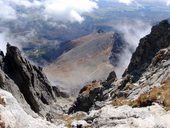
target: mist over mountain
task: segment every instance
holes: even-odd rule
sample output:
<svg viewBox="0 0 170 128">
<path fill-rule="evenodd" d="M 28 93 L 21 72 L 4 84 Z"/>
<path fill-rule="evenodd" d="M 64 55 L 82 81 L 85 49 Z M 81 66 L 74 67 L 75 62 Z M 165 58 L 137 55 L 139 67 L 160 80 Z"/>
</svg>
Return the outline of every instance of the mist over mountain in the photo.
<svg viewBox="0 0 170 128">
<path fill-rule="evenodd" d="M 52 0 L 47 0 L 43 1 L 37 0 L 23 0 L 22 2 L 11 0 L 1 1 L 0 3 L 2 6 L 0 15 L 1 15 L 0 22 L 1 42 L 3 42 L 3 38 L 5 38 L 6 42 L 10 42 L 11 40 L 20 47 L 25 48 L 24 50 L 33 61 L 39 60 L 38 57 L 29 54 L 30 52 L 34 52 L 38 50 L 42 51 L 40 55 L 40 58 L 47 62 L 49 61 L 47 57 L 44 57 L 47 52 L 48 55 L 48 50 L 44 49 L 44 46 L 50 45 L 52 48 L 57 46 L 55 42 L 60 43 L 80 37 L 91 33 L 99 29 L 103 29 L 105 31 L 113 31 L 115 27 L 123 20 L 128 23 L 131 19 L 140 20 L 144 21 L 145 23 L 150 24 L 160 21 L 161 19 L 165 19 L 169 17 L 169 8 L 166 4 L 166 1 L 160 4 L 157 2 L 137 1 L 142 6 L 138 6 L 134 0 L 131 4 L 123 4 L 127 2 L 122 1 L 102 0 L 97 1 L 83 0 L 77 3 L 73 1 L 67 2 L 60 0 L 56 1 Z M 41 63 L 38 62 L 41 66 L 42 60 Z M 87 6 L 80 6 L 85 5 Z"/>
<path fill-rule="evenodd" d="M 21 2 L 17 1 L 9 0 L 7 1 L 2 1 L 1 3 L 2 7 L 7 8 L 7 15 L 3 14 L 5 12 L 1 10 L 0 34 L 0 38 L 2 50 L 5 52 L 6 50 L 5 46 L 7 42 L 11 42 L 18 47 L 21 48 L 25 55 L 32 61 L 40 66 L 44 66 L 52 64 L 60 60 L 65 54 L 69 54 L 70 50 L 76 51 L 77 47 L 73 42 L 77 39 L 91 34 L 100 31 L 108 33 L 111 32 L 115 32 L 121 34 L 123 39 L 126 43 L 126 46 L 122 52 L 119 56 L 120 59 L 116 62 L 110 61 L 110 62 L 115 68 L 115 63 L 119 63 L 115 69 L 116 73 L 120 77 L 130 61 L 131 56 L 138 44 L 140 38 L 149 33 L 152 25 L 155 24 L 162 19 L 165 19 L 169 17 L 170 11 L 167 1 L 162 2 L 146 1 L 145 0 L 141 1 L 136 0 L 132 1 L 125 1 L 101 0 L 97 1 L 83 0 L 77 3 L 73 1 L 67 2 L 60 0 L 55 1 L 53 0 L 48 0 L 42 1 L 38 0 L 28 1 L 30 0 L 25 0 Z M 74 75 L 78 75 L 79 67 L 73 71 L 78 73 Z M 68 60 L 72 60 L 75 56 L 70 56 Z M 103 79 L 105 75 L 101 76 L 96 79 Z M 84 85 L 80 82 L 75 84 L 78 85 Z M 87 51 L 86 47 L 80 51 Z M 86 80 L 86 82 L 93 80 L 93 78 Z M 112 57 L 111 52 L 108 56 Z M 58 78 L 54 74 L 53 77 Z M 95 71 L 95 66 L 94 69 L 90 69 Z M 92 71 L 85 73 L 88 74 Z M 69 80 L 65 80 L 69 83 Z M 51 76 L 49 72 L 47 73 Z"/>
<path fill-rule="evenodd" d="M 0 100 L 0 128 L 101 128 L 170 128 L 170 94 L 169 96 L 170 87 L 170 0 L 72 0 L 1 0 L 0 3 Z"/>
</svg>

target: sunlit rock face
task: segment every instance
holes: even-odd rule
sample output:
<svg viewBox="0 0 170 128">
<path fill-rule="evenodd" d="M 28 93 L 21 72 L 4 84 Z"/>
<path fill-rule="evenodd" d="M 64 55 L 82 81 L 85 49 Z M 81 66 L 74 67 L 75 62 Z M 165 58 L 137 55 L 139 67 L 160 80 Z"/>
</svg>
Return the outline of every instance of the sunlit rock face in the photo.
<svg viewBox="0 0 170 128">
<path fill-rule="evenodd" d="M 33 128 L 31 127 L 37 128 L 41 128 L 39 127 L 46 128 L 57 128 L 64 127 L 64 125 L 60 124 L 53 124 L 49 122 L 44 120 L 34 113 L 34 117 L 33 117 L 24 111 L 20 104 L 17 101 L 12 95 L 12 94 L 8 92 L 1 89 L 0 90 L 0 101 L 2 101 L 2 98 L 4 98 L 5 102 L 0 102 L 0 116 L 1 114 L 0 123 L 0 127 L 5 128 L 9 127 L 12 128 Z"/>
<path fill-rule="evenodd" d="M 150 128 L 159 127 L 164 127 L 162 128 L 170 127 L 170 124 L 168 120 L 170 117 L 170 116 L 169 112 L 166 112 L 162 107 L 157 104 L 154 105 L 149 107 L 141 108 L 134 108 L 127 106 L 115 107 L 110 104 L 111 105 L 106 105 L 102 108 L 98 110 L 93 110 L 83 119 L 88 122 L 88 125 L 81 120 L 82 127 L 83 126 L 87 126 L 89 125 L 96 128 L 98 127 L 103 128 L 113 128 L 111 127 L 118 128 L 125 128 L 123 127 L 130 128 L 134 127 L 139 128 L 146 127 Z M 77 126 L 80 125 L 78 121 Z M 75 125 L 75 124 L 73 121 L 73 125 Z"/>
</svg>

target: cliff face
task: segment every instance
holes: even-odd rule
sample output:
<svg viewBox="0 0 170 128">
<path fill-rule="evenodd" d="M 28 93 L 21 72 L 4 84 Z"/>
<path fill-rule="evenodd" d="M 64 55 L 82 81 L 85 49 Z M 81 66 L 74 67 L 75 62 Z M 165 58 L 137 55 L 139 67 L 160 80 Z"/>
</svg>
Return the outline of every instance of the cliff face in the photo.
<svg viewBox="0 0 170 128">
<path fill-rule="evenodd" d="M 170 43 L 170 25 L 168 21 L 169 20 L 165 20 L 152 27 L 151 33 L 140 40 L 139 46 L 138 46 L 136 50 L 132 56 L 130 63 L 128 67 L 123 76 L 127 75 L 128 74 L 133 76 L 133 79 L 135 83 L 141 76 L 147 67 L 151 64 L 152 60 L 155 56 L 156 54 L 160 49 L 168 47 Z"/>
<path fill-rule="evenodd" d="M 101 128 L 114 127 L 119 128 L 124 127 L 128 128 L 135 127 L 137 128 L 146 127 L 150 128 L 161 127 L 165 128 L 170 126 L 168 119 L 170 116 L 169 112 L 170 108 L 170 94 L 169 96 L 170 84 L 170 25 L 168 21 L 169 20 L 165 20 L 154 26 L 150 34 L 141 39 L 139 45 L 136 50 L 133 54 L 129 65 L 122 78 L 117 80 L 114 72 L 111 73 L 106 81 L 96 84 L 95 82 L 86 86 L 81 90 L 79 95 L 76 101 L 70 109 L 72 113 L 79 111 L 84 111 L 89 113 L 85 117 L 81 119 L 88 123 L 88 125 L 95 127 L 103 127 Z M 83 125 L 83 123 L 80 124 Z"/>
<path fill-rule="evenodd" d="M 43 114 L 46 110 L 46 106 L 53 104 L 59 96 L 66 96 L 56 87 L 52 87 L 49 82 L 47 78 L 43 72 L 41 67 L 37 67 L 37 66 L 31 64 L 27 59 L 22 56 L 20 50 L 16 47 L 9 44 L 7 44 L 7 52 L 5 57 L 1 51 L 1 75 L 2 79 L 1 80 L 1 87 L 12 93 L 21 104 L 23 103 L 27 105 L 28 106 L 29 105 L 34 112 Z"/>
<path fill-rule="evenodd" d="M 129 65 L 122 78 L 117 80 L 113 74 L 114 79 L 110 82 L 107 81 L 101 82 L 100 86 L 102 86 L 99 88 L 104 88 L 106 84 L 110 88 L 105 90 L 104 92 L 108 92 L 104 94 L 108 96 L 108 98 L 101 98 L 97 101 L 107 101 L 111 99 L 114 103 L 112 104 L 119 104 L 118 101 L 123 102 L 122 99 L 129 99 L 134 100 L 144 93 L 149 92 L 155 87 L 161 87 L 163 82 L 170 78 L 169 74 L 170 68 L 169 62 L 170 56 L 169 56 L 170 34 L 170 26 L 169 21 L 165 20 L 154 26 L 153 27 L 150 34 L 141 39 L 139 45 L 136 50 L 133 54 Z M 87 99 L 87 95 L 82 95 L 80 92 L 79 98 L 78 96 L 77 100 L 73 106 L 76 110 L 77 111 L 78 111 L 76 105 L 77 104 L 81 103 L 86 97 Z M 90 92 L 87 87 L 85 91 L 89 91 L 88 96 L 92 96 L 94 95 L 89 95 L 97 89 L 95 88 L 91 89 Z M 93 107 L 97 100 L 96 100 L 92 102 L 94 103 L 90 105 L 89 104 L 89 109 Z M 103 96 L 103 95 L 103 91 L 102 91 L 95 95 L 98 96 Z M 82 109 L 84 107 L 81 107 L 81 111 Z"/>
<path fill-rule="evenodd" d="M 158 88 L 163 86 L 164 81 L 167 81 L 170 77 L 169 73 L 170 71 L 170 58 L 169 54 L 170 50 L 169 45 L 170 47 L 170 25 L 168 21 L 169 20 L 165 20 L 154 26 L 153 27 L 150 34 L 140 40 L 139 46 L 137 48 L 135 52 L 132 56 L 131 61 L 127 69 L 124 74 L 125 77 L 129 76 L 131 80 L 127 81 L 123 88 L 120 90 L 126 92 L 126 97 L 132 99 L 136 98 L 145 93 L 152 91 L 153 88 Z"/>
<path fill-rule="evenodd" d="M 2 52 L 0 52 L 0 87 L 12 93 L 18 101 L 29 112 L 31 109 L 40 114 L 47 113 L 46 116 L 47 120 L 53 122 L 57 121 L 56 126 L 40 119 L 36 119 L 31 117 L 24 112 L 12 95 L 5 91 L 0 89 L 0 125 L 2 128 L 6 124 L 12 127 L 16 127 L 21 128 L 26 125 L 33 126 L 28 124 L 33 123 L 37 127 L 49 127 L 53 128 L 58 127 L 98 127 L 105 128 L 112 127 L 121 128 L 123 127 L 130 128 L 134 127 L 139 128 L 143 127 L 154 128 L 169 128 L 170 124 L 169 120 L 170 116 L 170 93 L 169 95 L 170 87 L 170 27 L 169 22 L 165 20 L 153 27 L 151 33 L 142 39 L 138 47 L 133 55 L 130 63 L 122 78 L 118 80 L 114 71 L 111 72 L 106 81 L 94 81 L 90 84 L 87 85 L 80 90 L 79 95 L 77 99 L 69 110 L 69 115 L 58 113 L 56 108 L 57 104 L 52 105 L 55 101 L 57 96 L 65 96 L 58 88 L 50 86 L 50 84 L 40 68 L 32 65 L 24 58 L 16 47 L 8 45 L 7 48 L 7 54 L 4 56 Z M 21 112 L 26 119 L 24 121 L 23 117 L 18 118 L 19 116 L 16 112 Z M 10 118 L 17 119 L 11 122 Z M 55 117 L 55 121 L 53 120 L 55 115 L 59 115 Z M 51 113 L 47 112 L 51 111 Z"/>
<path fill-rule="evenodd" d="M 22 57 L 20 52 L 18 48 L 13 46 L 10 46 L 8 43 L 7 49 L 7 53 L 4 59 L 4 70 L 7 75 L 17 84 L 21 92 L 24 96 L 26 100 L 31 107 L 35 112 L 39 112 L 41 109 L 42 104 L 49 104 L 53 102 L 54 100 L 54 96 L 52 92 L 52 88 L 47 79 L 43 73 L 41 68 L 31 65 L 26 59 Z"/>
</svg>

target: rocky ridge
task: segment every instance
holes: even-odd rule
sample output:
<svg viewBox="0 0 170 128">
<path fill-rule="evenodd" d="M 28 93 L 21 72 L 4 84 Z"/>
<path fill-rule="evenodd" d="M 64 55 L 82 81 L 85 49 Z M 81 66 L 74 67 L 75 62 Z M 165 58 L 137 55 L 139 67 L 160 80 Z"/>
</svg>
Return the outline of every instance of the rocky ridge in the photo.
<svg viewBox="0 0 170 128">
<path fill-rule="evenodd" d="M 117 127 L 117 128 L 126 127 L 128 128 L 133 127 L 142 128 L 140 127 L 154 128 L 156 127 L 169 128 L 170 126 L 168 119 L 170 115 L 168 110 L 170 109 L 170 103 L 169 101 L 170 97 L 168 91 L 170 88 L 169 83 L 170 75 L 169 77 L 170 69 L 170 61 L 169 63 L 170 55 L 170 25 L 168 21 L 164 20 L 158 24 L 153 27 L 150 34 L 141 39 L 138 47 L 135 52 L 132 56 L 131 61 L 122 78 L 120 79 L 114 79 L 109 84 L 109 89 L 104 90 L 105 94 L 103 96 L 103 91 L 99 92 L 95 92 L 96 88 L 104 88 L 106 82 L 100 82 L 100 86 L 96 86 L 91 89 L 87 88 L 82 91 L 87 93 L 83 96 L 81 90 L 77 99 L 71 108 L 73 112 L 79 111 L 83 111 L 88 112 L 87 116 L 83 119 L 93 127 L 100 127 L 104 128 Z M 91 101 L 85 99 L 88 97 L 89 99 L 95 97 L 92 95 L 98 96 L 102 96 L 98 99 L 95 99 L 92 104 Z M 79 103 L 86 103 L 86 105 L 79 107 Z M 160 120 L 165 123 L 157 123 L 156 119 Z M 90 111 L 86 111 L 86 107 L 87 105 Z M 89 87 L 96 84 L 92 83 Z M 91 95 L 94 91 L 96 94 Z M 143 106 L 145 108 L 139 108 Z M 107 96 L 107 98 L 104 97 Z"/>
<path fill-rule="evenodd" d="M 25 110 L 31 110 L 28 112 L 34 112 L 44 116 L 47 114 L 50 108 L 48 107 L 54 104 L 56 104 L 55 103 L 58 97 L 69 97 L 64 93 L 62 92 L 56 87 L 51 86 L 51 85 L 44 73 L 43 74 L 42 68 L 31 64 L 28 60 L 24 57 L 23 56 L 18 48 L 9 44 L 7 44 L 7 52 L 5 56 L 1 51 L 1 55 L 0 66 L 1 64 L 0 74 L 1 80 L 0 78 L 1 84 L 1 88 L 6 90 L 12 93 L 13 95 L 21 105 L 22 106 L 24 106 Z"/>
<path fill-rule="evenodd" d="M 152 60 L 160 49 L 162 49 L 168 47 L 170 43 L 170 26 L 168 20 L 163 20 L 165 21 L 162 21 L 158 24 L 152 27 L 151 33 L 140 40 L 140 41 L 139 45 L 136 50 L 132 56 L 130 63 L 127 69 L 123 75 L 124 76 L 128 74 L 133 76 L 133 79 L 135 83 L 141 76 L 145 71 L 150 64 L 151 64 Z"/>
<path fill-rule="evenodd" d="M 26 114 L 10 93 L 0 89 L 0 113 L 1 116 L 0 121 L 0 126 L 4 127 L 4 125 L 14 127 L 32 127 L 30 123 L 35 125 L 34 127 L 68 128 L 84 128 L 88 127 L 101 128 L 120 128 L 124 127 L 129 128 L 169 128 L 170 126 L 169 120 L 170 116 L 170 97 L 169 93 L 170 87 L 170 64 L 169 60 L 170 56 L 170 25 L 168 21 L 164 20 L 153 27 L 150 34 L 140 40 L 140 44 L 133 55 L 130 63 L 122 78 L 118 80 L 114 71 L 110 73 L 106 81 L 94 81 L 90 84 L 87 85 L 80 90 L 79 95 L 77 99 L 69 110 L 67 115 L 56 111 L 55 112 L 57 104 L 52 105 L 55 101 L 57 99 L 53 87 L 49 86 L 48 81 L 44 75 L 39 75 L 43 72 L 37 67 L 35 68 L 23 58 L 17 48 L 12 46 L 8 45 L 7 55 L 5 57 L 1 52 L 0 67 L 1 65 L 0 86 L 3 88 L 11 92 L 21 104 L 22 101 L 29 108 L 29 102 L 25 98 L 24 94 L 21 89 L 22 84 L 19 85 L 18 78 L 22 78 L 25 86 L 34 93 L 33 97 L 38 104 L 46 109 L 42 110 L 44 111 L 48 110 L 47 105 L 55 109 L 49 109 L 52 113 L 57 112 L 54 114 L 59 116 L 53 121 L 53 117 L 50 113 L 46 114 L 46 120 L 54 123 L 52 124 L 41 119 L 40 120 L 38 115 L 33 118 Z M 40 95 L 49 97 L 49 101 L 45 102 L 37 93 L 44 91 L 42 90 L 49 91 Z M 16 110 L 24 113 L 25 119 L 22 123 L 23 118 L 16 114 Z M 14 68 L 20 74 L 13 74 Z M 37 80 L 32 80 L 30 76 L 35 77 Z M 15 117 L 20 117 L 16 121 Z M 10 122 L 12 117 L 14 121 Z M 7 85 L 9 84 L 13 84 L 14 86 Z M 36 86 L 37 84 L 41 87 L 40 88 Z M 56 89 L 56 93 L 60 90 Z M 16 91 L 20 92 L 16 95 Z M 30 122 L 23 122 L 26 121 L 30 120 Z M 15 92 L 11 91 L 15 89 Z M 19 99 L 18 96 L 22 96 Z M 32 107 L 28 109 L 32 110 Z M 42 111 L 39 111 L 42 115 Z M 10 113 L 7 116 L 6 113 Z M 28 80 L 28 83 L 25 81 Z M 13 107 L 12 104 L 15 104 Z"/>
<path fill-rule="evenodd" d="M 126 44 L 124 40 L 123 41 L 123 36 L 117 33 L 111 32 L 101 32 L 99 31 L 79 38 L 72 41 L 72 42 L 75 46 L 74 48 L 67 52 L 66 52 L 61 56 L 53 63 L 45 67 L 45 71 L 50 79 L 52 81 L 56 84 L 65 88 L 69 91 L 73 92 L 74 89 L 77 88 L 74 93 L 74 94 L 78 94 L 77 92 L 80 90 L 83 85 L 96 79 L 97 80 L 102 80 L 106 79 L 108 74 L 116 67 L 119 61 L 120 56 Z M 69 88 L 70 86 L 70 90 L 68 90 Z"/>
</svg>

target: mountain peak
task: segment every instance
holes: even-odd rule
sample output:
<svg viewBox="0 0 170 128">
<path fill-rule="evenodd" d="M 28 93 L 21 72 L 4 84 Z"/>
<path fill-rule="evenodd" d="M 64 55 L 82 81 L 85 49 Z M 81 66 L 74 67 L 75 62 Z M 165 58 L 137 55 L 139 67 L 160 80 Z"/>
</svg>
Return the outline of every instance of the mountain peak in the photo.
<svg viewBox="0 0 170 128">
<path fill-rule="evenodd" d="M 130 63 L 127 69 L 123 75 L 124 76 L 127 74 L 129 74 L 133 76 L 135 78 L 132 80 L 137 81 L 140 77 L 141 75 L 145 70 L 151 62 L 153 58 L 160 49 L 165 48 L 170 45 L 170 25 L 167 20 L 163 20 L 163 21 L 156 25 L 152 27 L 151 32 L 150 34 L 141 39 L 139 45 L 136 50 L 132 56 Z"/>
<path fill-rule="evenodd" d="M 7 44 L 7 52 L 5 56 L 2 55 L 3 59 L 1 59 L 1 65 L 2 69 L 7 76 L 13 81 L 14 81 L 17 86 L 18 89 L 23 96 L 25 100 L 30 106 L 31 108 L 34 112 L 44 114 L 46 110 L 46 106 L 51 104 L 55 102 L 56 101 L 56 97 L 62 96 L 66 96 L 67 98 L 67 95 L 63 93 L 56 87 L 51 86 L 51 85 L 46 76 L 43 72 L 41 67 L 34 65 L 31 64 L 26 58 L 22 56 L 21 51 L 15 46 L 13 46 L 8 43 Z M 16 89 L 17 88 L 14 88 L 8 89 L 10 88 L 6 89 L 11 92 L 15 97 Z M 20 101 L 20 98 L 18 97 L 15 98 Z"/>
</svg>

